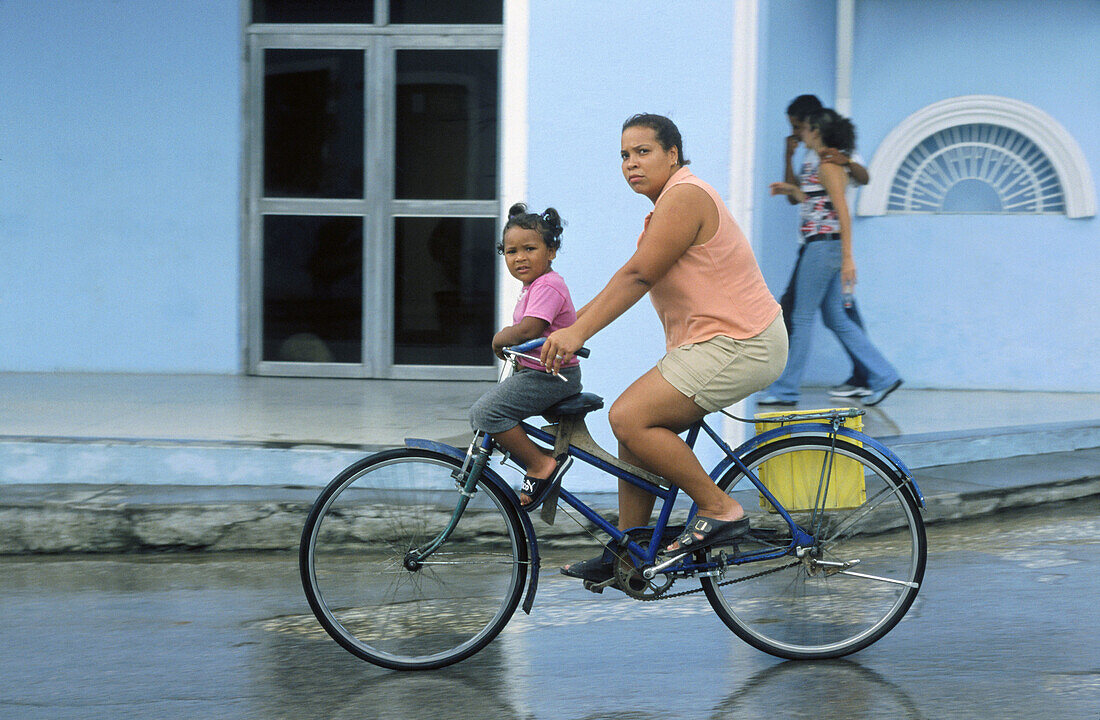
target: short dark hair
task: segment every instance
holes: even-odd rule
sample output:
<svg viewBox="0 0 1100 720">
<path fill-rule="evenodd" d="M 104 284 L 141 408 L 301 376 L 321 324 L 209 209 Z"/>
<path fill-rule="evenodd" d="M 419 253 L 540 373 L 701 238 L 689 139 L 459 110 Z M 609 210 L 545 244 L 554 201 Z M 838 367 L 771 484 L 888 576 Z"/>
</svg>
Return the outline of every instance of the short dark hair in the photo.
<svg viewBox="0 0 1100 720">
<path fill-rule="evenodd" d="M 806 121 L 809 127 L 820 131 L 822 143 L 827 147 L 831 147 L 846 153 L 851 153 L 855 147 L 855 128 L 849 119 L 842 116 L 832 109 L 823 108 L 807 116 Z"/>
<path fill-rule="evenodd" d="M 691 163 L 684 155 L 682 138 L 680 132 L 674 122 L 666 116 L 648 113 L 638 113 L 627 119 L 622 126 L 622 132 L 631 127 L 647 127 L 655 131 L 656 139 L 666 153 L 672 147 L 676 148 L 678 153 L 679 166 L 685 166 Z"/>
<path fill-rule="evenodd" d="M 813 113 L 823 108 L 823 105 L 817 96 L 809 94 L 805 94 L 797 97 L 787 106 L 787 115 L 795 118 L 801 120 L 806 118 Z"/>
<path fill-rule="evenodd" d="M 563 232 L 562 219 L 554 208 L 548 208 L 541 214 L 528 212 L 527 206 L 523 203 L 515 203 L 509 210 L 509 216 L 503 230 L 502 237 L 513 227 L 536 231 L 542 238 L 548 249 L 556 251 L 561 247 L 561 236 Z M 498 253 L 503 254 L 504 250 L 503 238 L 497 246 Z"/>
</svg>

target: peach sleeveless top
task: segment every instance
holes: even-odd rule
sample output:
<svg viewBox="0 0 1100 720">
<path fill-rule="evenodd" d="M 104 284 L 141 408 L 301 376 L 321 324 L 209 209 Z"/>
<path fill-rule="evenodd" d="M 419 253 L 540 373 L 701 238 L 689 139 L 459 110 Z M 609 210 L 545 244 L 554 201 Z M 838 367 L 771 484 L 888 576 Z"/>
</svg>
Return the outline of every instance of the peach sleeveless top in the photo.
<svg viewBox="0 0 1100 720">
<path fill-rule="evenodd" d="M 703 189 L 711 197 L 718 211 L 719 225 L 715 235 L 703 244 L 691 246 L 650 290 L 650 298 L 665 330 L 667 350 L 708 340 L 719 335 L 739 339 L 753 338 L 767 328 L 780 313 L 780 307 L 767 287 L 749 243 L 716 191 L 708 184 L 698 179 L 685 167 L 673 174 L 655 203 L 656 208 L 670 188 L 677 184 L 688 183 Z M 645 228 L 649 223 L 652 212 L 645 219 Z"/>
</svg>

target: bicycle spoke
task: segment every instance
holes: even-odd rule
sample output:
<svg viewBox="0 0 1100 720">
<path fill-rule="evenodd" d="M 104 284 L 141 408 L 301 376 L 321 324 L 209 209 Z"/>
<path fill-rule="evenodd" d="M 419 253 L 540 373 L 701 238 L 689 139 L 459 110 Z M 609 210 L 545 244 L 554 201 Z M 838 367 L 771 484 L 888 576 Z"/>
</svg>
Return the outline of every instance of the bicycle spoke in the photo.
<svg viewBox="0 0 1100 720">
<path fill-rule="evenodd" d="M 911 496 L 897 486 L 894 472 L 877 457 L 845 440 L 816 436 L 793 436 L 762 445 L 742 460 L 752 472 L 774 459 L 771 478 L 780 473 L 787 484 L 775 495 L 781 504 L 789 501 L 783 493 L 798 493 L 798 482 L 809 486 L 810 504 L 817 506 L 806 520 L 818 523 L 815 545 L 801 549 L 801 558 L 751 562 L 736 567 L 747 575 L 721 583 L 702 577 L 703 588 L 717 613 L 735 634 L 760 649 L 780 657 L 798 659 L 840 657 L 878 640 L 896 624 L 907 611 L 920 587 L 926 554 L 923 523 Z M 828 507 L 853 499 L 853 477 L 865 484 L 858 507 Z M 741 480 L 741 472 L 732 469 L 721 481 L 723 489 L 730 490 Z M 751 573 L 755 567 L 781 564 L 783 571 Z"/>
<path fill-rule="evenodd" d="M 891 499 L 894 489 L 888 486 L 879 491 L 851 513 L 842 519 L 834 531 L 832 535 L 821 540 L 824 545 L 835 540 L 841 535 L 841 533 L 872 512 L 883 503 Z"/>
<path fill-rule="evenodd" d="M 400 450 L 379 454 L 354 465 L 332 482 L 315 505 L 303 535 L 300 563 L 307 597 L 322 626 L 351 653 L 382 666 L 403 669 L 442 667 L 478 651 L 499 632 L 519 604 L 529 566 L 523 529 L 507 498 L 497 489 L 482 482 L 454 525 L 457 498 L 451 473 L 461 464 L 425 450 Z M 435 545 L 445 528 L 451 528 L 448 539 L 410 569 L 405 563 L 410 551 Z"/>
<path fill-rule="evenodd" d="M 847 575 L 846 576 L 872 580 L 880 582 L 894 584 L 916 589 L 920 587 L 919 583 L 877 576 L 846 570 L 842 570 L 835 574 Z"/>
</svg>

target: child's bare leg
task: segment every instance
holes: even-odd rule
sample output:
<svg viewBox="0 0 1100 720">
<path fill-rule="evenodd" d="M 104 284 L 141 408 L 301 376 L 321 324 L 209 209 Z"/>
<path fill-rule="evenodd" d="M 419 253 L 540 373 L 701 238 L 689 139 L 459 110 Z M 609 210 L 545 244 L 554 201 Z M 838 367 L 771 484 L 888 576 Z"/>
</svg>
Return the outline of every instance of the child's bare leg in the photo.
<svg viewBox="0 0 1100 720">
<path fill-rule="evenodd" d="M 535 478 L 548 478 L 557 466 L 556 460 L 531 440 L 519 425 L 511 429 L 492 435 L 493 439 L 513 456 L 520 463 L 526 468 L 526 474 Z M 526 503 L 531 500 L 528 496 L 521 494 L 521 502 Z"/>
</svg>

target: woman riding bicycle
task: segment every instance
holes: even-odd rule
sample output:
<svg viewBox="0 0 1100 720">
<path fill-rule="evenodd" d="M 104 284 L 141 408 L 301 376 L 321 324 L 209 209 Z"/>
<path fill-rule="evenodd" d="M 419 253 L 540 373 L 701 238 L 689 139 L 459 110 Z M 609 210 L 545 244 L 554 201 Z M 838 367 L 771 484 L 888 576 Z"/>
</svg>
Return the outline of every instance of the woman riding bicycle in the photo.
<svg viewBox="0 0 1100 720">
<path fill-rule="evenodd" d="M 653 201 L 654 209 L 646 218 L 636 252 L 595 297 L 577 312 L 577 323 L 548 335 L 540 358 L 551 371 L 568 364 L 584 343 L 648 293 L 665 330 L 667 355 L 615 400 L 608 417 L 619 444 L 620 459 L 658 474 L 685 491 L 699 507 L 696 519 L 666 550 L 669 554 L 702 548 L 737 538 L 749 529 L 742 506 L 717 487 L 679 434 L 707 414 L 722 409 L 770 385 L 783 371 L 787 354 L 787 336 L 779 307 L 765 283 L 748 242 L 716 191 L 687 170 L 680 132 L 670 118 L 638 113 L 623 123 L 621 151 L 623 175 L 632 189 Z M 619 529 L 648 525 L 655 497 L 625 481 L 619 481 Z M 611 577 L 611 565 L 601 557 L 564 567 L 565 574 L 599 582 Z"/>
</svg>

